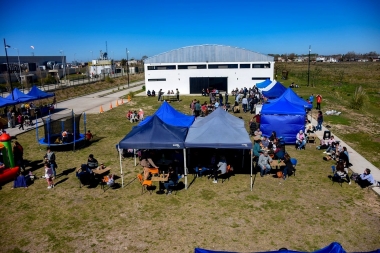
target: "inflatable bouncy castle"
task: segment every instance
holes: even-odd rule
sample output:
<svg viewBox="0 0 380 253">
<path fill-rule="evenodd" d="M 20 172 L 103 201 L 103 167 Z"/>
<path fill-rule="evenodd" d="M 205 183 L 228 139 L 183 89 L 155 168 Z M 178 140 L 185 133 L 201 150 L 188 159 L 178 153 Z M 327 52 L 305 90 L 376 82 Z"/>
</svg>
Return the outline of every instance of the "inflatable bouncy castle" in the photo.
<svg viewBox="0 0 380 253">
<path fill-rule="evenodd" d="M 19 171 L 19 167 L 15 165 L 14 156 L 12 150 L 11 138 L 8 133 L 3 133 L 0 137 L 0 162 L 5 166 L 0 166 L 0 184 L 3 184 L 8 182 L 14 180 L 17 175 Z"/>
</svg>

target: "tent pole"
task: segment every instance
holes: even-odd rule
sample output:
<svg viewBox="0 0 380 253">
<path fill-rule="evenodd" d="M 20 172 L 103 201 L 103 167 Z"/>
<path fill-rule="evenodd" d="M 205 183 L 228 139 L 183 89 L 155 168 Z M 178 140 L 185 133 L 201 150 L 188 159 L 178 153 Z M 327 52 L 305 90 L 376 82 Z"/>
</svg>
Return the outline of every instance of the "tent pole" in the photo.
<svg viewBox="0 0 380 253">
<path fill-rule="evenodd" d="M 123 189 L 124 185 L 123 171 L 122 164 L 121 153 L 122 151 L 119 147 L 118 145 L 119 157 L 120 167 L 121 173 L 122 187 Z"/>
<path fill-rule="evenodd" d="M 76 135 L 76 122 L 75 115 L 73 112 L 73 117 L 74 123 L 73 121 L 74 125 L 74 131 L 73 139 L 74 141 L 73 146 L 73 150 L 75 153 L 75 148 L 76 148 L 75 144 L 76 138 L 75 139 Z"/>
<path fill-rule="evenodd" d="M 183 151 L 184 161 L 184 168 L 185 184 L 185 188 L 187 191 L 187 175 L 186 160 L 186 150 L 184 147 Z"/>
<path fill-rule="evenodd" d="M 136 149 L 133 149 L 134 155 L 134 166 L 136 167 L 137 166 L 136 161 Z"/>
<path fill-rule="evenodd" d="M 253 164 L 252 157 L 253 159 L 252 153 L 254 152 L 251 152 L 251 158 L 250 156 L 251 160 L 250 159 L 251 163 L 250 161 L 251 167 L 251 172 L 250 179 L 251 177 L 250 182 L 251 180 L 250 184 L 251 192 L 253 189 L 253 177 L 252 179 L 253 175 L 253 169 L 252 162 Z"/>
</svg>

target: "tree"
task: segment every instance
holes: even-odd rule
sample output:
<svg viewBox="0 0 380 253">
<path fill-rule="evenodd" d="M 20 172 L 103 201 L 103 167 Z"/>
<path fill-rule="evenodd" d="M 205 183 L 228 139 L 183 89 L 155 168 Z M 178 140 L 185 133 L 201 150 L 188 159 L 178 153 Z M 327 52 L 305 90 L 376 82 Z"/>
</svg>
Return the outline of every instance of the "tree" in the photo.
<svg viewBox="0 0 380 253">
<path fill-rule="evenodd" d="M 141 58 L 142 63 L 149 57 L 145 55 Z"/>
<path fill-rule="evenodd" d="M 294 53 L 292 53 L 288 55 L 288 59 L 292 61 L 294 61 L 295 57 L 296 59 L 296 54 Z"/>
<path fill-rule="evenodd" d="M 121 66 L 126 66 L 127 61 L 125 61 L 127 60 L 123 58 L 122 60 L 121 58 L 120 64 L 121 62 Z"/>
</svg>

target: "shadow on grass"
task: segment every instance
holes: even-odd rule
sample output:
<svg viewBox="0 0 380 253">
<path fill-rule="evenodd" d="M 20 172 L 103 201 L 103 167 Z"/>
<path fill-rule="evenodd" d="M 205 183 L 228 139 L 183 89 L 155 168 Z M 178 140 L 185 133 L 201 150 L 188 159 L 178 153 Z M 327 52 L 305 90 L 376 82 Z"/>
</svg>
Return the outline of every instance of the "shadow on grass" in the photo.
<svg viewBox="0 0 380 253">
<path fill-rule="evenodd" d="M 54 182 L 54 186 L 56 186 L 63 183 L 64 182 L 68 180 L 68 178 L 65 178 L 61 180 L 55 183 Z"/>
</svg>

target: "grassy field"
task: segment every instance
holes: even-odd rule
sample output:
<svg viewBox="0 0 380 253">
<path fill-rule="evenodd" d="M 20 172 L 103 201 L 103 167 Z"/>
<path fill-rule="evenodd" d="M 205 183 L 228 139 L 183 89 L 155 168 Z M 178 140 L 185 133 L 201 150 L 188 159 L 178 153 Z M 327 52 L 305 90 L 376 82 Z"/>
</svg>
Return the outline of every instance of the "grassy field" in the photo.
<svg viewBox="0 0 380 253">
<path fill-rule="evenodd" d="M 87 127 L 96 135 L 93 143 L 76 151 L 57 151 L 58 175 L 55 181 L 56 189 L 46 190 L 47 185 L 44 179 L 37 180 L 27 189 L 11 189 L 12 183 L 4 185 L 0 194 L 1 207 L 0 241 L 3 252 L 193 252 L 194 247 L 245 252 L 275 250 L 284 247 L 290 249 L 312 251 L 336 241 L 340 242 L 347 251 L 367 251 L 380 248 L 380 198 L 371 191 L 345 183 L 342 188 L 329 180 L 332 162 L 322 160 L 322 154 L 310 143 L 304 151 L 296 151 L 292 145 L 286 150 L 299 161 L 296 177 L 284 180 L 269 176 L 263 178 L 254 176 L 254 191 L 250 192 L 250 179 L 247 166 L 243 168 L 236 167 L 236 175 L 224 183 L 212 184 L 211 180 L 189 176 L 190 186 L 188 190 L 181 189 L 176 195 L 141 194 L 141 186 L 135 178 L 141 170 L 140 166 L 135 167 L 133 159 L 127 158 L 123 160 L 125 187 L 102 192 L 99 185 L 95 188 L 80 187 L 73 168 L 87 161 L 88 155 L 92 153 L 99 160 L 112 168 L 111 172 L 120 176 L 119 162 L 115 146 L 135 125 L 125 119 L 126 111 L 143 108 L 146 115 L 151 115 L 161 104 L 154 98 L 134 97 L 132 101 L 103 114 L 87 115 Z M 37 145 L 34 131 L 17 136 L 17 140 L 24 146 L 25 153 L 24 157 L 32 163 L 27 168 L 39 176 L 43 175 L 42 160 L 45 150 Z M 190 97 L 182 96 L 182 102 L 171 105 L 178 110 L 189 114 Z M 302 88 L 298 91 L 305 91 L 305 95 L 320 88 Z M 353 119 L 347 116 L 347 120 L 340 120 L 339 124 L 351 124 Z M 251 114 L 236 114 L 248 122 Z M 329 106 L 330 100 L 327 95 L 323 106 Z M 199 101 L 206 100 L 198 96 Z M 116 182 L 121 183 L 120 177 Z"/>
<path fill-rule="evenodd" d="M 328 110 L 334 110 L 342 112 L 340 116 L 324 116 L 324 125 L 330 125 L 332 131 L 376 166 L 380 168 L 380 162 L 378 158 L 380 155 L 380 132 L 379 128 L 380 122 L 380 63 L 364 62 L 345 62 L 341 63 L 312 63 L 310 69 L 310 86 L 307 88 L 307 63 L 276 63 L 278 80 L 287 87 L 293 82 L 300 84 L 301 88 L 293 90 L 306 100 L 311 94 L 321 94 L 323 98 L 322 105 L 322 110 L 324 113 Z M 349 107 L 351 99 L 355 91 L 358 86 L 362 86 L 367 94 L 367 102 L 365 106 L 362 110 L 354 110 Z M 287 80 L 281 80 L 281 73 L 283 69 L 289 71 L 289 76 Z M 318 113 L 314 110 L 315 118 Z"/>
</svg>

